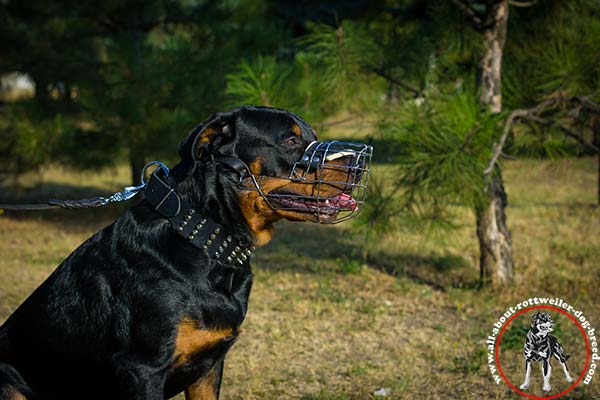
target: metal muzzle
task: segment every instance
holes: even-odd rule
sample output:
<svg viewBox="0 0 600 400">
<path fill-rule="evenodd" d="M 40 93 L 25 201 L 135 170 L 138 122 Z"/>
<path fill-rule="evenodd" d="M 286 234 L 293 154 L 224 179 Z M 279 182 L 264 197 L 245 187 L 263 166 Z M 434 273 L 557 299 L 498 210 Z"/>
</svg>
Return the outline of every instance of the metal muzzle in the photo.
<svg viewBox="0 0 600 400">
<path fill-rule="evenodd" d="M 310 185 L 309 190 L 303 190 L 304 194 L 295 193 L 291 191 L 263 193 L 261 182 L 263 177 L 252 177 L 256 186 L 272 209 L 307 212 L 317 216 L 320 223 L 337 223 L 352 218 L 360 212 L 365 201 L 373 149 L 370 145 L 333 140 L 331 141 L 316 141 L 309 144 L 301 157 L 293 166 L 288 177 L 291 181 Z"/>
</svg>

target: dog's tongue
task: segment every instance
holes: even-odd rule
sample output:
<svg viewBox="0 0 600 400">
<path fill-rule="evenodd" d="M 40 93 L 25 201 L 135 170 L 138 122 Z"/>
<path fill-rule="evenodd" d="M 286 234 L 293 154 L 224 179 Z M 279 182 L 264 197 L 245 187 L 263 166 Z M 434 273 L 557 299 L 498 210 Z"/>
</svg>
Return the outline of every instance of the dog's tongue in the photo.
<svg viewBox="0 0 600 400">
<path fill-rule="evenodd" d="M 329 198 L 329 202 L 334 204 L 335 206 L 353 211 L 357 208 L 357 203 L 355 199 L 351 196 L 347 194 L 343 193 L 336 196 L 330 199 Z"/>
</svg>

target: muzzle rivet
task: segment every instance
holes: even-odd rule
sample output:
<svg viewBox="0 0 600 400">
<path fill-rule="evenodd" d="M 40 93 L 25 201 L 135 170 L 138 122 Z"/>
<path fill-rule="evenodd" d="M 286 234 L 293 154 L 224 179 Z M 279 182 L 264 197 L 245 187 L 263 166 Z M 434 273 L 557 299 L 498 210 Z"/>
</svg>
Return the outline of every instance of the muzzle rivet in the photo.
<svg viewBox="0 0 600 400">
<path fill-rule="evenodd" d="M 198 231 L 199 230 L 195 229 L 192 231 L 192 235 L 193 233 L 194 235 L 198 233 Z"/>
<path fill-rule="evenodd" d="M 232 236 L 228 236 L 227 238 L 227 242 L 231 242 L 232 240 Z"/>
<path fill-rule="evenodd" d="M 237 252 L 241 250 L 242 249 L 238 246 L 236 246 L 234 250 L 234 252 Z"/>
<path fill-rule="evenodd" d="M 249 256 L 250 256 L 252 252 L 250 251 L 252 250 L 246 250 L 246 255 Z"/>
<path fill-rule="evenodd" d="M 214 232 L 216 233 L 214 234 L 216 234 L 220 233 L 221 229 L 220 227 L 217 227 Z"/>
<path fill-rule="evenodd" d="M 211 245 L 212 244 L 212 240 L 208 239 L 210 240 L 207 240 L 206 245 Z"/>
<path fill-rule="evenodd" d="M 195 213 L 195 209 L 190 209 L 189 213 L 191 214 L 189 215 L 193 215 Z"/>
<path fill-rule="evenodd" d="M 205 224 L 207 220 L 204 218 L 200 221 L 201 224 Z"/>
<path fill-rule="evenodd" d="M 227 248 L 229 244 L 228 243 L 226 240 L 222 245 L 223 248 Z"/>
<path fill-rule="evenodd" d="M 232 260 L 231 256 L 230 256 L 229 257 L 228 256 L 226 260 L 228 260 L 226 261 L 230 263 Z"/>
<path fill-rule="evenodd" d="M 210 239 L 214 240 L 216 237 L 216 233 L 215 235 L 214 233 L 210 235 Z"/>
</svg>

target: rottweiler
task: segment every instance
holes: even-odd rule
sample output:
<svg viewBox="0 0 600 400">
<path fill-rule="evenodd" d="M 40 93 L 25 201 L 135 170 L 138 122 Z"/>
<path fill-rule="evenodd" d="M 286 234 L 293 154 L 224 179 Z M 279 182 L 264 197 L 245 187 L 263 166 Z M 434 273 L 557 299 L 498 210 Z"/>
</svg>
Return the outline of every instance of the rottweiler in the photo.
<svg viewBox="0 0 600 400">
<path fill-rule="evenodd" d="M 187 400 L 218 399 L 225 355 L 235 341 L 246 314 L 252 282 L 250 258 L 255 248 L 269 243 L 277 220 L 332 222 L 345 211 L 353 214 L 361 203 L 351 195 L 368 171 L 366 155 L 372 149 L 364 144 L 359 153 L 329 142 L 317 142 L 315 131 L 300 116 L 285 110 L 267 107 L 244 106 L 214 115 L 190 132 L 178 147 L 181 161 L 169 171 L 159 167 L 151 175 L 142 200 L 134 205 L 110 225 L 96 233 L 69 255 L 48 278 L 17 309 L 0 328 L 0 400 L 100 399 L 163 400 L 184 392 Z"/>
<path fill-rule="evenodd" d="M 552 368 L 550 362 L 553 356 L 560 362 L 567 382 L 573 382 L 566 363 L 570 356 L 564 352 L 562 345 L 558 342 L 557 338 L 549 334 L 553 329 L 554 323 L 549 314 L 544 312 L 537 312 L 532 317 L 531 328 L 528 332 L 524 346 L 523 354 L 525 358 L 525 377 L 524 382 L 520 385 L 520 389 L 527 389 L 530 383 L 531 367 L 531 362 L 542 362 L 543 384 L 543 391 L 551 391 L 550 379 Z"/>
</svg>

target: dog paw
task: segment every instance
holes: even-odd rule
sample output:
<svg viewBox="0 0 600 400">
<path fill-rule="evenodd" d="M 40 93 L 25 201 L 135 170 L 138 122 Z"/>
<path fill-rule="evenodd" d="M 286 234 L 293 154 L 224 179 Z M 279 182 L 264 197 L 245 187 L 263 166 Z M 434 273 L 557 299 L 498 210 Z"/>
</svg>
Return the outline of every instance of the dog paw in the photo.
<svg viewBox="0 0 600 400">
<path fill-rule="evenodd" d="M 524 383 L 520 385 L 520 389 L 524 390 L 528 388 L 529 387 L 529 383 Z"/>
<path fill-rule="evenodd" d="M 551 389 L 551 388 L 550 384 L 544 384 L 543 389 L 543 391 L 550 391 Z"/>
<path fill-rule="evenodd" d="M 566 381 L 568 382 L 572 382 L 575 380 L 569 375 L 567 376 L 566 377 Z"/>
</svg>

